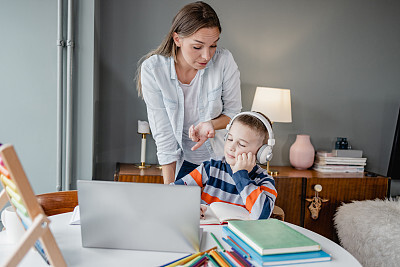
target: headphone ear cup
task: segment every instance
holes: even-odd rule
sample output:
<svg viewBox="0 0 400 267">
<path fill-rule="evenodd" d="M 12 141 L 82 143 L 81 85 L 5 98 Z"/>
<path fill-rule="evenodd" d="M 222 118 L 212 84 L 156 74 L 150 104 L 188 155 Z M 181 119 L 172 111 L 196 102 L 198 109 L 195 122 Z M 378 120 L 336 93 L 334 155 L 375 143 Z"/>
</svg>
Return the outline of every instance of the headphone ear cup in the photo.
<svg viewBox="0 0 400 267">
<path fill-rule="evenodd" d="M 261 146 L 257 153 L 257 160 L 260 164 L 264 164 L 271 160 L 272 158 L 272 147 L 268 145 L 264 144 L 265 145 Z"/>
<path fill-rule="evenodd" d="M 226 142 L 228 136 L 228 132 L 226 132 L 224 136 L 224 142 Z"/>
</svg>

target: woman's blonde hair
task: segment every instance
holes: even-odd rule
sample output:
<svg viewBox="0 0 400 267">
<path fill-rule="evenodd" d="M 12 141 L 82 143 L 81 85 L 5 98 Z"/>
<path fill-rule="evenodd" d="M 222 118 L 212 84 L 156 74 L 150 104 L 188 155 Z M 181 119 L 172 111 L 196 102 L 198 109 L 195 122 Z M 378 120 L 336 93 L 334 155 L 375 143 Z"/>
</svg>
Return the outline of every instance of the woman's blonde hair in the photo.
<svg viewBox="0 0 400 267">
<path fill-rule="evenodd" d="M 218 16 L 212 7 L 206 3 L 199 1 L 184 6 L 176 15 L 173 20 L 170 30 L 161 43 L 156 49 L 151 51 L 140 59 L 136 73 L 136 80 L 138 95 L 142 97 L 141 72 L 141 65 L 143 61 L 153 55 L 161 55 L 167 57 L 173 57 L 175 62 L 178 49 L 173 39 L 173 33 L 175 32 L 182 38 L 184 38 L 192 35 L 200 29 L 217 27 L 221 34 L 221 28 Z"/>
</svg>

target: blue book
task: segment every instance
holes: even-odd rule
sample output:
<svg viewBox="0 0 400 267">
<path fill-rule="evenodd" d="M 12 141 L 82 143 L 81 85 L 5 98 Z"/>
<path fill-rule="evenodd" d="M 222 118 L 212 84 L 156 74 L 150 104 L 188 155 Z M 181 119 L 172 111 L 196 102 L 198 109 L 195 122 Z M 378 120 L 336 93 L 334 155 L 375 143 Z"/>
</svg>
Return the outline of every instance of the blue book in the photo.
<svg viewBox="0 0 400 267">
<path fill-rule="evenodd" d="M 322 262 L 331 260 L 331 256 L 325 252 L 321 250 L 317 251 L 306 252 L 294 253 L 281 254 L 269 255 L 260 255 L 252 248 L 236 235 L 227 227 L 223 225 L 223 232 L 224 236 L 229 236 L 233 240 L 250 255 L 252 260 L 259 266 L 269 266 L 286 265 L 304 263 Z"/>
</svg>

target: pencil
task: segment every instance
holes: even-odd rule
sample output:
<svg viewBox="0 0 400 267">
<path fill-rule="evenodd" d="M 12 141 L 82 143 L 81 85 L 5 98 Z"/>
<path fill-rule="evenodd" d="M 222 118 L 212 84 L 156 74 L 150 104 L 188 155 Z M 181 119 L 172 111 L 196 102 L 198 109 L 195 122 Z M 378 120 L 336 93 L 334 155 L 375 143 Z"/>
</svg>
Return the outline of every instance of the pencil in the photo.
<svg viewBox="0 0 400 267">
<path fill-rule="evenodd" d="M 214 240 L 221 249 L 223 251 L 225 251 L 224 247 L 222 245 L 211 231 L 210 233 L 211 235 Z"/>
<path fill-rule="evenodd" d="M 209 260 L 214 266 L 219 267 L 219 264 L 208 254 L 206 254 L 208 259 L 209 259 Z"/>
<path fill-rule="evenodd" d="M 241 260 L 240 260 L 232 253 L 228 251 L 227 250 L 228 255 L 230 255 L 234 261 L 235 261 L 242 267 L 246 267 Z"/>
<path fill-rule="evenodd" d="M 170 262 L 166 264 L 159 266 L 161 267 L 165 267 L 173 263 L 185 258 L 193 254 L 188 254 L 190 255 L 187 255 L 183 257 Z"/>
<path fill-rule="evenodd" d="M 195 262 L 202 257 L 202 255 L 198 255 L 198 256 L 194 258 L 187 262 L 183 265 L 182 266 L 186 267 L 190 266 Z"/>
<path fill-rule="evenodd" d="M 239 249 L 245 253 L 245 256 L 246 254 L 248 258 L 251 258 L 250 254 L 245 251 L 242 247 L 229 236 L 226 237 L 235 244 Z"/>
<path fill-rule="evenodd" d="M 235 266 L 235 264 L 231 261 L 227 255 L 223 253 L 219 253 L 225 260 L 226 261 L 232 266 Z"/>
<path fill-rule="evenodd" d="M 218 247 L 214 247 L 208 250 L 203 252 L 199 252 L 194 254 L 191 254 L 180 259 L 176 261 L 174 261 L 166 265 L 163 266 L 166 267 L 172 267 L 185 264 L 186 263 L 198 256 L 207 253 L 212 250 L 216 249 Z"/>
<path fill-rule="evenodd" d="M 235 248 L 232 248 L 232 250 L 233 254 L 238 256 L 241 261 L 247 266 L 251 266 L 251 263 L 248 262 L 245 257 L 240 254 Z"/>
<path fill-rule="evenodd" d="M 228 266 L 221 258 L 216 252 L 215 250 L 214 250 L 210 252 L 210 254 L 215 260 L 219 265 L 220 266 L 224 267 L 228 267 Z"/>
<path fill-rule="evenodd" d="M 191 263 L 190 267 L 194 267 L 199 266 L 204 263 L 205 259 L 206 261 L 207 259 L 206 255 L 203 255 L 201 256 L 193 262 Z"/>
<path fill-rule="evenodd" d="M 224 241 L 230 246 L 231 246 L 232 250 L 234 247 L 236 251 L 240 251 L 240 248 L 239 248 L 230 240 L 223 238 Z M 240 254 L 242 253 L 241 251 Z"/>
<path fill-rule="evenodd" d="M 219 258 L 220 256 L 220 259 L 224 262 L 226 266 L 231 267 L 232 267 L 230 263 L 227 261 L 226 260 L 222 255 L 223 252 L 221 252 L 221 253 L 216 250 L 215 249 L 216 256 L 217 254 Z"/>
</svg>

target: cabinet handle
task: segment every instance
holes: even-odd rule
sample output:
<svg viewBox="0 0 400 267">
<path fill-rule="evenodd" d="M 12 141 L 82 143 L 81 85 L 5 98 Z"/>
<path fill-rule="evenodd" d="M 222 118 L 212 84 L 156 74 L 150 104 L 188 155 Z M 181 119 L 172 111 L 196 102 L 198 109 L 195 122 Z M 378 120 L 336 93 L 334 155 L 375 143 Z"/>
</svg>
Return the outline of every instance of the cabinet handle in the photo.
<svg viewBox="0 0 400 267">
<path fill-rule="evenodd" d="M 306 198 L 306 201 L 310 202 L 309 208 L 311 216 L 312 219 L 317 220 L 319 216 L 319 213 L 322 207 L 322 203 L 329 201 L 329 199 L 323 199 L 320 197 L 319 196 L 319 192 L 323 191 L 322 190 L 322 186 L 320 184 L 316 184 L 314 187 L 315 195 L 313 198 Z"/>
</svg>

